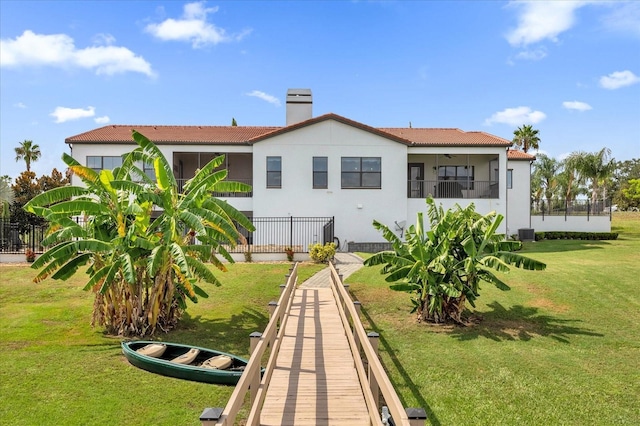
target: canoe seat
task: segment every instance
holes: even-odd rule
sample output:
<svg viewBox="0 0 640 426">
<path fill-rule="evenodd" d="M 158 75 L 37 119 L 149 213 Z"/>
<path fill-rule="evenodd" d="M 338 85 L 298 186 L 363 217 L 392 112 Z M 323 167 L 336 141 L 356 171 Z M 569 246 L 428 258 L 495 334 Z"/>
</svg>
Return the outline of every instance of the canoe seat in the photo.
<svg viewBox="0 0 640 426">
<path fill-rule="evenodd" d="M 191 348 L 188 352 L 177 357 L 170 361 L 176 363 L 181 364 L 189 364 L 193 362 L 200 352 L 200 350 L 195 348 Z"/>
<path fill-rule="evenodd" d="M 137 353 L 148 356 L 156 358 L 162 356 L 166 349 L 166 345 L 159 343 L 152 343 L 145 346 L 136 350 Z"/>
<path fill-rule="evenodd" d="M 224 355 L 220 355 L 210 358 L 203 362 L 202 367 L 206 368 L 223 370 L 230 367 L 233 361 L 231 357 Z"/>
</svg>

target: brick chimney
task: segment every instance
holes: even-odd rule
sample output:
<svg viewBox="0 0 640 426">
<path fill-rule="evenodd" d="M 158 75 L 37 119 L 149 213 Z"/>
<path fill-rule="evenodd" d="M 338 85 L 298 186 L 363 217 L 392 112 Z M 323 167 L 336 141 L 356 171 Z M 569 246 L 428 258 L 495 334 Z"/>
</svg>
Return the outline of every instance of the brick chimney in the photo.
<svg viewBox="0 0 640 426">
<path fill-rule="evenodd" d="M 312 94 L 310 89 L 288 89 L 286 100 L 286 124 L 287 126 L 301 122 L 312 118 Z"/>
</svg>

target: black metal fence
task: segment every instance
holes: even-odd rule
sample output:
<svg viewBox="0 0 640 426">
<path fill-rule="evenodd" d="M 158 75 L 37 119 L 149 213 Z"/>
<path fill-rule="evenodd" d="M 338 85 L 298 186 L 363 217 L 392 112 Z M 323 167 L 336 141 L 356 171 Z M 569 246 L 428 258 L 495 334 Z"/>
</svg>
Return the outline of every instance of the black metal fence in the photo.
<svg viewBox="0 0 640 426">
<path fill-rule="evenodd" d="M 257 217 L 249 218 L 255 227 L 255 231 L 249 232 L 241 227 L 241 233 L 246 237 L 246 244 L 241 243 L 229 251 L 235 253 L 251 252 L 256 253 L 282 253 L 287 247 L 298 253 L 305 253 L 309 251 L 309 245 L 317 243 L 324 244 L 334 241 L 334 217 Z"/>
<path fill-rule="evenodd" d="M 233 253 L 243 253 L 247 252 L 262 253 L 282 253 L 287 248 L 291 248 L 294 252 L 305 253 L 309 251 L 309 245 L 317 243 L 323 244 L 334 241 L 334 217 L 256 217 L 250 218 L 256 229 L 252 233 L 243 228 L 239 228 L 246 241 L 240 241 L 236 247 L 227 249 Z M 11 223 L 7 220 L 2 220 L 0 228 L 0 252 L 7 253 L 24 253 L 28 248 L 37 253 L 42 253 L 44 249 L 41 244 L 48 226 L 30 226 L 22 232 L 17 223 Z M 75 219 L 79 223 L 83 221 Z"/>
<path fill-rule="evenodd" d="M 533 200 L 531 206 L 531 215 L 542 216 L 611 216 L 612 210 L 611 200 L 598 200 L 594 203 L 589 199 L 570 200 L 564 199 L 552 199 L 551 201 L 545 200 Z"/>
<path fill-rule="evenodd" d="M 12 223 L 7 219 L 0 219 L 0 252 L 10 254 L 25 253 L 27 249 L 31 249 L 34 253 L 42 253 L 43 249 L 40 244 L 44 237 L 47 227 L 48 226 L 28 225 L 21 226 L 17 223 Z"/>
</svg>

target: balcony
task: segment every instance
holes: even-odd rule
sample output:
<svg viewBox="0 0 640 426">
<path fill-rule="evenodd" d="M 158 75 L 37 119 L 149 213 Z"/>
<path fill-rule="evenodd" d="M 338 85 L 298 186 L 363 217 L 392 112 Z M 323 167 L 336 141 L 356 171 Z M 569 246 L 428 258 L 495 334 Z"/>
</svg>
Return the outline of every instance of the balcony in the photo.
<svg viewBox="0 0 640 426">
<path fill-rule="evenodd" d="M 252 198 L 252 191 L 249 192 L 213 192 L 212 196 L 219 198 Z M 176 179 L 179 193 L 182 193 L 185 183 L 190 179 Z M 228 180 L 247 184 L 252 186 L 252 179 L 228 179 Z"/>
<path fill-rule="evenodd" d="M 425 198 L 429 196 L 436 198 L 463 199 L 476 199 L 485 198 L 495 199 L 499 198 L 499 181 L 485 181 L 461 179 L 454 180 L 408 180 L 407 194 L 408 198 Z"/>
</svg>

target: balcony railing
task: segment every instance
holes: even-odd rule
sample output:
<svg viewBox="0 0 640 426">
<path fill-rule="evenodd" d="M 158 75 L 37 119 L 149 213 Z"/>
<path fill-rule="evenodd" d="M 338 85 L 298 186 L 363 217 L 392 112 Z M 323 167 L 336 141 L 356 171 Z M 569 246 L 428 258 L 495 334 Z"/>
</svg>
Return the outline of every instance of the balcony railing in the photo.
<svg viewBox="0 0 640 426">
<path fill-rule="evenodd" d="M 408 198 L 425 198 L 430 195 L 434 198 L 474 199 L 477 198 L 499 198 L 499 185 L 498 181 L 484 181 L 460 179 L 456 180 L 439 180 L 435 181 L 419 180 L 408 180 Z"/>
<path fill-rule="evenodd" d="M 212 196 L 218 197 L 241 198 L 252 198 L 252 191 L 248 192 L 214 192 Z M 178 192 L 181 193 L 183 192 L 183 188 L 186 183 L 189 179 L 176 179 L 178 187 Z M 243 183 L 250 185 L 252 185 L 252 179 L 228 179 L 231 181 Z"/>
<path fill-rule="evenodd" d="M 594 203 L 589 199 L 568 200 L 566 199 L 552 199 L 551 201 L 544 199 L 539 200 L 533 200 L 531 204 L 531 215 L 542 216 L 602 216 L 611 216 L 612 209 L 611 200 L 598 200 Z"/>
</svg>

